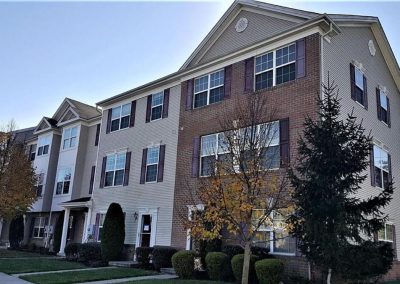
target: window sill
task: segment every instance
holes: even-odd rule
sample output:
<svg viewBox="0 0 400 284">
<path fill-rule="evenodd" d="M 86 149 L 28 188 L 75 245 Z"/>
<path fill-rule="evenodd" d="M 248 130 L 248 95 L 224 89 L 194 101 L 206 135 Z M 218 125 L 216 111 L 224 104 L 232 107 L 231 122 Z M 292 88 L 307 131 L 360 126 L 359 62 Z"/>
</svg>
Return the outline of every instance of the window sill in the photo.
<svg viewBox="0 0 400 284">
<path fill-rule="evenodd" d="M 72 193 L 68 193 L 66 194 L 54 194 L 53 197 L 60 197 L 58 198 L 63 197 L 70 196 L 71 194 Z"/>
<path fill-rule="evenodd" d="M 64 149 L 61 149 L 60 152 L 63 153 L 61 152 L 66 152 L 74 150 L 78 148 L 79 147 L 75 146 L 73 147 L 68 148 Z"/>
<path fill-rule="evenodd" d="M 35 157 L 38 158 L 49 156 L 49 153 L 46 154 L 38 155 Z"/>
<path fill-rule="evenodd" d="M 388 124 L 385 122 L 381 120 L 379 120 L 382 124 L 389 128 L 390 128 Z"/>
<path fill-rule="evenodd" d="M 151 120 L 150 119 L 149 123 L 159 121 L 165 118 L 162 117 L 157 119 Z"/>
<path fill-rule="evenodd" d="M 116 133 L 122 131 L 126 130 L 127 129 L 132 128 L 129 126 L 121 129 L 115 130 L 112 131 L 111 129 L 110 132 L 108 134 Z"/>
<path fill-rule="evenodd" d="M 271 255 L 275 255 L 288 256 L 296 256 L 296 253 L 288 253 L 274 252 L 270 252 Z"/>
<path fill-rule="evenodd" d="M 123 187 L 123 185 L 114 185 L 112 186 L 104 186 L 103 189 L 107 189 L 118 188 Z"/>
<path fill-rule="evenodd" d="M 228 99 L 230 98 L 225 98 L 220 101 L 213 103 L 198 107 L 194 107 L 194 105 L 191 110 L 193 111 L 206 108 L 209 107 L 210 107 L 221 104 L 223 102 Z"/>
<path fill-rule="evenodd" d="M 365 106 L 357 101 L 355 100 L 353 100 L 356 104 L 357 105 L 361 107 L 365 110 L 367 110 Z"/>
<path fill-rule="evenodd" d="M 269 87 L 264 88 L 256 90 L 254 85 L 253 87 L 253 91 L 250 91 L 244 92 L 245 94 L 258 93 L 266 91 L 274 91 L 276 89 L 281 87 L 290 85 L 295 83 L 299 80 L 300 80 L 307 77 L 306 76 L 301 78 L 296 78 L 293 80 L 292 80 L 282 83 Z"/>
<path fill-rule="evenodd" d="M 148 181 L 150 182 L 145 182 L 145 184 L 155 184 L 159 182 L 156 181 Z"/>
</svg>

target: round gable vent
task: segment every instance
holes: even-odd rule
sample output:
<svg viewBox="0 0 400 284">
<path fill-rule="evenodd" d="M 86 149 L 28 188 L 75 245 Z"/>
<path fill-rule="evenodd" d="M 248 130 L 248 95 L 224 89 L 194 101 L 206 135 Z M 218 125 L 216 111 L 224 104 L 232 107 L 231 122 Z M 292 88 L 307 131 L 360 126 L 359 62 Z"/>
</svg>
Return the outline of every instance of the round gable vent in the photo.
<svg viewBox="0 0 400 284">
<path fill-rule="evenodd" d="M 235 26 L 236 31 L 239 33 L 243 32 L 247 27 L 248 25 L 248 19 L 243 17 L 241 18 L 237 21 L 237 22 Z"/>
</svg>

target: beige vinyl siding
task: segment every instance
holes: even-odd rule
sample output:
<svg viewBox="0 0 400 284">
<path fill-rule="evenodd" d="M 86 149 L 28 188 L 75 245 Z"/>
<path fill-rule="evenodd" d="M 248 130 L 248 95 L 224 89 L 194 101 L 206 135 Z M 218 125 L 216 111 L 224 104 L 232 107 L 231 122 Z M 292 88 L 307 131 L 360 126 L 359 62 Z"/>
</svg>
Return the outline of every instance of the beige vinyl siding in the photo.
<svg viewBox="0 0 400 284">
<path fill-rule="evenodd" d="M 397 184 L 400 176 L 400 148 L 398 147 L 400 139 L 400 95 L 385 62 L 381 52 L 370 28 L 366 27 L 342 27 L 342 33 L 332 38 L 330 43 L 323 41 L 323 76 L 326 80 L 328 70 L 330 73 L 330 78 L 336 82 L 339 86 L 341 101 L 343 118 L 354 109 L 354 114 L 360 121 L 362 120 L 367 133 L 371 130 L 374 138 L 380 141 L 388 148 L 392 158 L 392 171 L 395 183 Z M 352 59 L 362 63 L 367 78 L 368 98 L 368 110 L 366 110 L 360 105 L 351 99 L 350 88 L 350 74 L 349 65 Z M 376 88 L 380 85 L 386 86 L 390 100 L 391 118 L 391 129 L 378 120 L 377 115 Z M 400 212 L 397 207 L 400 202 L 400 192 L 395 190 L 391 204 L 385 210 L 389 215 L 390 220 L 393 221 L 396 226 L 397 245 L 400 243 Z M 363 197 L 367 197 L 379 193 L 380 189 L 376 187 L 372 187 L 370 177 L 368 176 L 359 193 Z M 372 56 L 369 50 L 368 45 L 369 40 L 373 40 L 376 50 L 375 56 Z M 397 246 L 397 254 L 400 255 L 400 246 Z M 369 169 L 365 172 L 369 175 Z M 395 184 L 395 188 L 399 185 Z"/>
</svg>

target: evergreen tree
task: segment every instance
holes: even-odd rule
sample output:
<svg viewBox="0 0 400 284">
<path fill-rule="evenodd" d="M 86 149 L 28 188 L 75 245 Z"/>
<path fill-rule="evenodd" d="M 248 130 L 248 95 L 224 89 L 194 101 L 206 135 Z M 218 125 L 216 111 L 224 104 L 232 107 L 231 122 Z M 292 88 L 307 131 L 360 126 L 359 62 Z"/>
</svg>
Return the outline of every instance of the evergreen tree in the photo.
<svg viewBox="0 0 400 284">
<path fill-rule="evenodd" d="M 382 228 L 388 217 L 380 211 L 392 200 L 393 187 L 391 179 L 384 190 L 377 190 L 376 194 L 366 199 L 362 199 L 357 196 L 357 192 L 361 189 L 360 185 L 366 180 L 366 171 L 369 166 L 369 156 L 371 152 L 372 138 L 366 134 L 362 124 L 357 122 L 355 117 L 351 114 L 344 120 L 340 118 L 340 102 L 336 85 L 328 79 L 328 84 L 323 86 L 323 99 L 318 99 L 319 111 L 319 119 L 306 118 L 304 132 L 298 143 L 299 156 L 297 166 L 289 171 L 289 178 L 294 189 L 292 196 L 296 210 L 294 214 L 288 220 L 291 225 L 291 232 L 299 241 L 299 246 L 310 262 L 316 265 L 329 274 L 326 282 L 330 283 L 332 273 L 339 274 L 344 278 L 346 269 L 344 261 L 349 251 L 357 252 L 366 247 L 373 253 L 381 249 L 382 244 L 371 241 L 371 236 Z M 382 270 L 383 274 L 390 268 L 391 262 Z M 385 250 L 388 254 L 392 254 L 392 250 Z M 366 262 L 369 256 L 364 255 Z M 383 263 L 383 258 L 387 259 L 387 255 L 382 257 Z"/>
<path fill-rule="evenodd" d="M 107 261 L 112 260 L 118 260 L 122 252 L 125 238 L 125 232 L 124 215 L 121 206 L 117 203 L 111 203 L 106 214 L 101 235 L 101 247 L 102 255 L 103 259 Z"/>
</svg>

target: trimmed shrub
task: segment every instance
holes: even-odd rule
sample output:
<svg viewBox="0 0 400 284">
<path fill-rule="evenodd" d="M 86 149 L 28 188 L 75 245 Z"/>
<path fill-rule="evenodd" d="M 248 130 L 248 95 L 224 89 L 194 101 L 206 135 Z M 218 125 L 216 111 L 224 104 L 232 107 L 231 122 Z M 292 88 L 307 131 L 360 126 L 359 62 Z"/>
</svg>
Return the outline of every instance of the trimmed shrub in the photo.
<svg viewBox="0 0 400 284">
<path fill-rule="evenodd" d="M 159 271 L 161 267 L 162 268 L 165 268 L 172 267 L 171 257 L 178 251 L 174 248 L 169 246 L 154 246 L 154 248 L 152 254 L 152 262 L 154 266 L 155 269 Z"/>
<path fill-rule="evenodd" d="M 53 249 L 54 252 L 58 253 L 60 249 L 62 235 L 64 216 L 64 211 L 62 211 L 59 216 L 56 223 L 54 230 Z"/>
<path fill-rule="evenodd" d="M 151 255 L 153 251 L 154 248 L 152 247 L 137 247 L 136 250 L 136 259 L 141 266 L 144 267 L 148 267 L 150 264 Z"/>
<path fill-rule="evenodd" d="M 260 284 L 278 284 L 282 281 L 284 268 L 283 262 L 277 259 L 264 259 L 256 262 L 255 265 L 256 274 Z"/>
<path fill-rule="evenodd" d="M 67 260 L 72 261 L 77 261 L 79 256 L 79 248 L 81 244 L 79 243 L 70 243 L 68 244 L 67 244 L 64 250 L 65 254 Z"/>
<path fill-rule="evenodd" d="M 105 261 L 118 260 L 121 255 L 123 248 L 125 237 L 125 228 L 124 215 L 121 206 L 117 203 L 111 203 L 109 207 L 104 220 L 103 227 L 101 235 L 101 250 L 102 256 Z"/>
<path fill-rule="evenodd" d="M 81 262 L 85 263 L 98 262 L 102 260 L 101 245 L 100 243 L 83 243 L 78 247 L 78 251 L 79 255 L 78 261 Z"/>
<path fill-rule="evenodd" d="M 241 282 L 243 269 L 244 255 L 245 254 L 239 254 L 234 256 L 231 260 L 231 265 L 233 274 L 235 278 L 238 282 Z M 256 278 L 255 275 L 255 263 L 258 259 L 258 257 L 252 255 L 250 259 L 250 260 L 249 281 L 254 282 Z"/>
<path fill-rule="evenodd" d="M 184 279 L 189 279 L 193 277 L 194 271 L 194 261 L 196 253 L 193 251 L 187 251 L 183 250 L 176 253 L 172 256 L 172 264 L 175 271 L 179 278 Z"/>
<path fill-rule="evenodd" d="M 244 253 L 244 249 L 239 245 L 224 245 L 222 248 L 222 252 L 228 255 L 228 256 L 231 260 L 235 255 L 242 254 Z"/>
<path fill-rule="evenodd" d="M 206 256 L 205 260 L 207 267 L 207 271 L 209 276 L 211 280 L 228 280 L 232 275 L 229 256 L 224 253 L 220 252 L 209 252 Z"/>
<path fill-rule="evenodd" d="M 24 227 L 23 216 L 19 216 L 17 217 L 11 221 L 9 231 L 9 238 L 10 248 L 13 249 L 19 249 L 24 237 Z"/>
<path fill-rule="evenodd" d="M 196 247 L 198 247 L 197 251 L 201 259 L 201 262 L 204 267 L 205 269 L 206 267 L 206 265 L 205 258 L 208 252 L 220 252 L 221 250 L 222 241 L 219 239 L 214 239 L 212 240 L 198 240 L 196 241 L 197 243 Z"/>
</svg>

